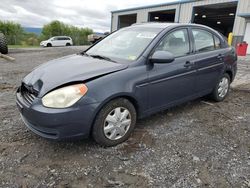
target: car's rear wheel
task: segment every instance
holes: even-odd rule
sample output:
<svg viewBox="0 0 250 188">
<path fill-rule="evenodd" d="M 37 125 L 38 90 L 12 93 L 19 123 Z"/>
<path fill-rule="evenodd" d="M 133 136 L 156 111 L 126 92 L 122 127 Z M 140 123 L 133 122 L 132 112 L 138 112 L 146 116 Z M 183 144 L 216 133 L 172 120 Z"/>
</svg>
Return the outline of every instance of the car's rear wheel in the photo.
<svg viewBox="0 0 250 188">
<path fill-rule="evenodd" d="M 71 44 L 70 43 L 66 43 L 66 46 L 71 46 Z"/>
<path fill-rule="evenodd" d="M 219 80 L 211 95 L 214 100 L 218 102 L 223 101 L 225 99 L 229 92 L 230 86 L 230 77 L 226 72 Z"/>
<path fill-rule="evenodd" d="M 121 143 L 128 139 L 135 126 L 136 120 L 136 111 L 132 103 L 128 100 L 124 98 L 120 98 L 111 101 L 104 106 L 100 111 L 97 116 L 97 117 L 93 126 L 92 135 L 95 141 L 99 144 L 103 146 L 113 146 Z"/>
<path fill-rule="evenodd" d="M 52 45 L 53 44 L 49 43 L 48 42 L 47 47 L 52 47 Z"/>
</svg>

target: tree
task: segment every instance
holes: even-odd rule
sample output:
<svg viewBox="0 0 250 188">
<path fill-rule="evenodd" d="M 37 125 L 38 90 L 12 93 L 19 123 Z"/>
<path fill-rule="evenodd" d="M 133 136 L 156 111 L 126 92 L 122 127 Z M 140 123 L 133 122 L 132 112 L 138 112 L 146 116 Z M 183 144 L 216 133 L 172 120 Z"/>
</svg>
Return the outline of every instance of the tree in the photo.
<svg viewBox="0 0 250 188">
<path fill-rule="evenodd" d="M 44 25 L 42 31 L 42 38 L 45 39 L 52 38 L 50 37 L 56 36 L 60 36 L 64 35 L 69 36 L 72 38 L 74 44 L 77 45 L 82 45 L 87 44 L 87 37 L 88 35 L 93 33 L 92 29 L 86 28 L 79 28 L 71 25 L 65 24 L 62 22 L 55 20 L 57 21 L 53 21 L 48 24 Z"/>
<path fill-rule="evenodd" d="M 20 24 L 8 21 L 0 21 L 0 30 L 6 37 L 9 45 L 10 44 L 18 44 L 20 43 L 22 38 L 24 34 L 24 32 Z"/>
</svg>

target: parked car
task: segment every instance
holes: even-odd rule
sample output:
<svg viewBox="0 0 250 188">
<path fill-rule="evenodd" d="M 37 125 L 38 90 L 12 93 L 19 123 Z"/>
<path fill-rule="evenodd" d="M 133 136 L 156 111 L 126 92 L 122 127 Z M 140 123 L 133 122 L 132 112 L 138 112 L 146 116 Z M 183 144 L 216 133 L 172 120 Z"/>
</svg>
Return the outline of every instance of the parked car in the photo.
<svg viewBox="0 0 250 188">
<path fill-rule="evenodd" d="M 93 44 L 107 36 L 109 33 L 107 32 L 105 33 L 95 33 L 88 35 L 88 36 L 87 39 L 88 37 L 88 42 L 92 43 Z"/>
<path fill-rule="evenodd" d="M 223 101 L 229 92 L 230 84 L 234 79 L 237 67 L 237 57 L 234 48 L 229 46 L 222 35 L 209 27 L 193 24 L 181 24 L 149 23 L 134 25 L 120 30 L 113 33 L 88 49 L 84 52 L 51 61 L 38 67 L 24 78 L 16 94 L 16 101 L 23 120 L 29 129 L 41 136 L 52 139 L 62 139 L 76 137 L 84 138 L 91 135 L 96 142 L 104 146 L 114 146 L 126 140 L 134 128 L 138 119 L 190 100 L 209 95 L 216 101 Z"/>
<path fill-rule="evenodd" d="M 72 41 L 71 37 L 65 36 L 57 36 L 53 37 L 47 40 L 41 42 L 40 45 L 41 46 L 45 47 L 64 46 L 71 46 L 73 45 L 73 41 Z"/>
</svg>

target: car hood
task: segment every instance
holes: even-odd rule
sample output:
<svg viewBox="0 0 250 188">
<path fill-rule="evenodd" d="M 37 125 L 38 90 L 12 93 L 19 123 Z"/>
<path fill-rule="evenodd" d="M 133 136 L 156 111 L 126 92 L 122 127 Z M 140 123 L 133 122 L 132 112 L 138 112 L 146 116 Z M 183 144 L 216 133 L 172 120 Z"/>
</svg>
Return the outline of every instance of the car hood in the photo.
<svg viewBox="0 0 250 188">
<path fill-rule="evenodd" d="M 128 65 L 115 63 L 108 61 L 80 55 L 71 55 L 65 57 L 53 60 L 41 65 L 34 70 L 23 79 L 23 83 L 30 88 L 31 88 L 38 93 L 38 97 L 41 97 L 53 89 L 65 84 L 73 82 L 84 81 L 98 77 L 118 71 L 125 69 L 129 66 Z"/>
</svg>

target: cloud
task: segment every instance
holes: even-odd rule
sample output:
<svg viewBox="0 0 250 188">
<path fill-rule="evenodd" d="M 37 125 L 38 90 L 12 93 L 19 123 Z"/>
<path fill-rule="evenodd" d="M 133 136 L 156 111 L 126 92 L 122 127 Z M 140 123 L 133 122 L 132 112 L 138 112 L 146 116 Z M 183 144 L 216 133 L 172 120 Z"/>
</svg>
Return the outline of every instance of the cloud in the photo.
<svg viewBox="0 0 250 188">
<path fill-rule="evenodd" d="M 5 20 L 14 21 L 19 23 L 23 26 L 28 27 L 41 27 L 49 22 L 53 20 L 59 20 L 64 22 L 68 24 L 74 25 L 78 27 L 88 27 L 93 29 L 97 31 L 105 32 L 110 30 L 111 18 L 111 11 L 115 10 L 147 5 L 160 3 L 164 3 L 168 1 L 174 1 L 172 0 L 156 0 L 152 1 L 146 0 L 104 0 L 106 1 L 98 0 L 43 0 L 39 1 L 35 0 L 1 0 L 0 7 L 0 20 Z"/>
</svg>

